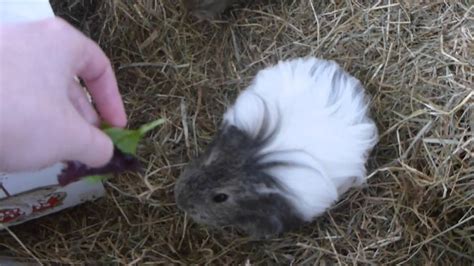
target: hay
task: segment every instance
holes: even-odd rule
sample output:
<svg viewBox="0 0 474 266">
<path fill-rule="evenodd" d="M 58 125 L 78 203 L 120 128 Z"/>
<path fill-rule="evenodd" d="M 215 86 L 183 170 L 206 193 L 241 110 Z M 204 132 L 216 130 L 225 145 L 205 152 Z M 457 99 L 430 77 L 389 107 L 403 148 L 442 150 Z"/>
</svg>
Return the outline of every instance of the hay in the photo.
<svg viewBox="0 0 474 266">
<path fill-rule="evenodd" d="M 212 23 L 200 23 L 182 16 L 182 10 L 176 0 L 124 1 L 53 1 L 59 13 L 100 43 L 114 64 L 132 127 L 163 116 L 170 122 L 149 136 L 139 151 L 147 168 L 146 175 L 125 174 L 107 183 L 107 198 L 12 228 L 10 233 L 0 232 L 0 254 L 18 258 L 35 258 L 44 263 L 95 263 L 252 264 L 385 264 L 406 263 L 418 265 L 435 264 L 465 265 L 474 263 L 474 240 L 473 89 L 473 8 L 465 1 L 424 1 L 369 1 L 255 1 L 250 4 L 241 4 L 224 14 L 222 20 Z M 313 55 L 335 60 L 364 83 L 373 100 L 372 111 L 383 136 L 369 163 L 370 179 L 367 188 L 351 190 L 343 200 L 314 223 L 272 241 L 254 242 L 231 231 L 209 231 L 186 218 L 175 206 L 172 189 L 183 165 L 210 141 L 225 108 L 248 83 L 258 70 L 281 59 Z"/>
</svg>

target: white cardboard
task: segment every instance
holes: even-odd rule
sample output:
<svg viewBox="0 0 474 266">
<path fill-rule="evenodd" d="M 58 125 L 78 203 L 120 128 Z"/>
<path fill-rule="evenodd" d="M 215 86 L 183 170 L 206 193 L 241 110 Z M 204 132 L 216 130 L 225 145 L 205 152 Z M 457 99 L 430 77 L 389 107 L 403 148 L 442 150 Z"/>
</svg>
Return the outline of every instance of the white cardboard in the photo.
<svg viewBox="0 0 474 266">
<path fill-rule="evenodd" d="M 45 19 L 49 17 L 54 17 L 54 13 L 52 9 L 48 0 L 0 0 L 0 23 L 14 23 L 30 21 Z"/>
<path fill-rule="evenodd" d="M 27 172 L 11 174 L 0 173 L 0 224 L 7 226 L 15 225 L 23 222 L 41 217 L 68 208 L 78 205 L 85 202 L 94 200 L 105 195 L 105 191 L 102 183 L 94 183 L 84 180 L 72 183 L 63 187 L 59 186 L 57 180 L 57 175 L 61 172 L 64 165 L 60 163 L 51 167 L 35 172 Z"/>
<path fill-rule="evenodd" d="M 12 174 L 0 173 L 0 226 L 0 230 L 4 226 L 6 227 L 18 224 L 69 208 L 80 204 L 84 202 L 94 200 L 105 195 L 105 191 L 102 182 L 93 183 L 85 180 L 75 182 L 63 187 L 59 186 L 57 177 L 65 165 L 62 163 L 58 163 L 50 167 L 37 171 L 16 173 Z M 48 0 L 0 0 L 0 23 L 4 24 L 9 23 L 18 23 L 44 19 L 55 16 Z"/>
</svg>

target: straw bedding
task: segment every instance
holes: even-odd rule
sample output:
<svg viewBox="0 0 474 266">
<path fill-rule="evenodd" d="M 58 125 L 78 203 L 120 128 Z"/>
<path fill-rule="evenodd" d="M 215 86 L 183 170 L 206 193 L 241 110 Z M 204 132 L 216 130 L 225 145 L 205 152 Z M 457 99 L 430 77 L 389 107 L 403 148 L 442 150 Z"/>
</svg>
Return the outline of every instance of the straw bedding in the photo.
<svg viewBox="0 0 474 266">
<path fill-rule="evenodd" d="M 177 0 L 122 1 L 56 0 L 54 6 L 56 12 L 99 43 L 113 63 L 132 127 L 162 117 L 168 120 L 165 125 L 147 136 L 138 151 L 147 171 L 143 175 L 125 174 L 108 181 L 106 198 L 12 228 L 0 233 L 0 255 L 16 258 L 27 258 L 44 263 L 195 264 L 389 264 L 406 263 L 415 265 L 446 264 L 468 265 L 474 263 L 474 223 L 473 102 L 474 28 L 472 3 L 468 1 L 312 1 L 308 0 L 280 1 L 244 1 L 225 13 L 220 20 L 210 23 L 197 21 L 186 15 Z M 369 161 L 368 187 L 352 190 L 335 206 L 313 223 L 276 239 L 255 242 L 232 230 L 214 231 L 194 223 L 175 207 L 173 195 L 173 185 L 183 166 L 209 143 L 225 109 L 246 86 L 258 70 L 283 59 L 308 55 L 335 60 L 362 81 L 372 99 L 371 110 L 381 132 L 381 139 Z"/>
</svg>

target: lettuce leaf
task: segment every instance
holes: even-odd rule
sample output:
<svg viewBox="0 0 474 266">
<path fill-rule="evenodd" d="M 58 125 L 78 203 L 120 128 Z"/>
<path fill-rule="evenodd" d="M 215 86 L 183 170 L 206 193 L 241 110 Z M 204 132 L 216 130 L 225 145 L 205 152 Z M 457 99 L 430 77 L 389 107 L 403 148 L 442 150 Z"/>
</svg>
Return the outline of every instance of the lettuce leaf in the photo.
<svg viewBox="0 0 474 266">
<path fill-rule="evenodd" d="M 139 162 L 136 156 L 137 146 L 144 136 L 144 135 L 158 126 L 164 124 L 166 120 L 164 119 L 159 119 L 143 125 L 135 130 L 112 127 L 106 124 L 102 124 L 101 128 L 113 141 L 115 148 L 113 158 L 108 164 L 100 168 L 90 168 L 83 164 L 78 162 L 67 162 L 65 168 L 58 177 L 58 181 L 60 185 L 64 186 L 68 184 L 84 178 L 89 181 L 95 183 L 103 181 L 111 177 L 115 173 L 126 171 L 134 171 L 139 169 Z"/>
</svg>

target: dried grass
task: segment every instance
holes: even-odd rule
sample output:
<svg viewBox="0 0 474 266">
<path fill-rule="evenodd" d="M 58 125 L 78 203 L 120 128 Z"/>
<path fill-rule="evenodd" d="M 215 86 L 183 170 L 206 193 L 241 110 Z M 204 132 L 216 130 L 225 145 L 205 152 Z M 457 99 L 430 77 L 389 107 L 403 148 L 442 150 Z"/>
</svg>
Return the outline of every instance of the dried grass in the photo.
<svg viewBox="0 0 474 266">
<path fill-rule="evenodd" d="M 116 1 L 68 0 L 54 2 L 59 13 L 100 43 L 114 64 L 132 126 L 163 116 L 170 121 L 146 139 L 140 153 L 147 167 L 145 176 L 123 175 L 109 182 L 107 198 L 15 227 L 0 233 L 0 254 L 20 258 L 35 258 L 43 263 L 198 264 L 409 264 L 466 265 L 474 263 L 474 228 L 473 99 L 474 33 L 473 8 L 469 1 L 376 1 L 312 1 L 308 0 L 280 1 L 256 1 L 238 6 L 224 14 L 222 22 L 200 23 L 184 16 L 177 0 Z M 211 140 L 225 108 L 248 83 L 258 70 L 281 59 L 313 55 L 335 60 L 362 81 L 373 98 L 372 110 L 383 136 L 370 161 L 370 179 L 367 188 L 352 191 L 323 217 L 299 230 L 270 241 L 254 242 L 233 232 L 211 232 L 187 219 L 174 205 L 172 189 L 183 165 Z"/>
</svg>

